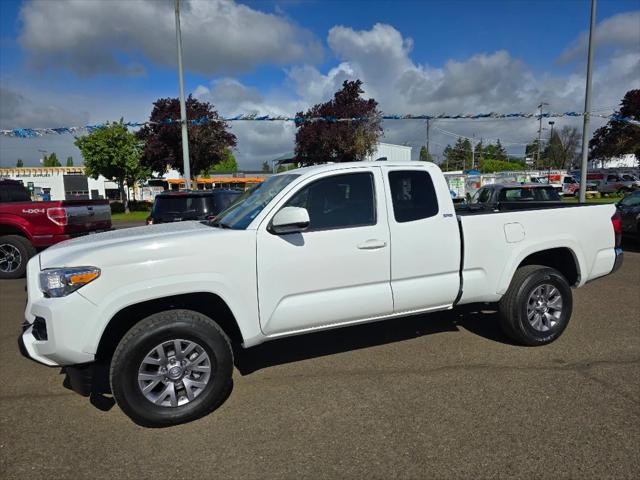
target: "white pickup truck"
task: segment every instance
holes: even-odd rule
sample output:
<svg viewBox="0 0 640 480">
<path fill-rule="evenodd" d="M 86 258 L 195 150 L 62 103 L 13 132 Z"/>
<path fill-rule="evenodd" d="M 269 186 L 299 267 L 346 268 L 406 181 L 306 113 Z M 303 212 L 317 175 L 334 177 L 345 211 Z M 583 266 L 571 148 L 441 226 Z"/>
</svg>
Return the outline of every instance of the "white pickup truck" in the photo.
<svg viewBox="0 0 640 480">
<path fill-rule="evenodd" d="M 376 162 L 335 164 L 305 168 L 271 176 L 210 222 L 183 222 L 115 231 L 71 240 L 45 250 L 29 262 L 27 272 L 28 305 L 19 344 L 23 354 L 48 366 L 65 366 L 74 388 L 85 393 L 92 364 L 109 368 L 111 392 L 124 412 L 140 425 L 163 426 L 194 420 L 216 409 L 227 396 L 233 369 L 233 344 L 248 348 L 272 339 L 378 320 L 402 322 L 404 316 L 449 309 L 461 304 L 480 302 L 497 303 L 505 333 L 522 345 L 544 345 L 560 337 L 572 313 L 572 288 L 613 272 L 623 260 L 617 242 L 621 226 L 613 205 L 564 205 L 504 211 L 473 211 L 456 214 L 444 176 L 436 165 L 423 162 L 392 163 Z"/>
</svg>

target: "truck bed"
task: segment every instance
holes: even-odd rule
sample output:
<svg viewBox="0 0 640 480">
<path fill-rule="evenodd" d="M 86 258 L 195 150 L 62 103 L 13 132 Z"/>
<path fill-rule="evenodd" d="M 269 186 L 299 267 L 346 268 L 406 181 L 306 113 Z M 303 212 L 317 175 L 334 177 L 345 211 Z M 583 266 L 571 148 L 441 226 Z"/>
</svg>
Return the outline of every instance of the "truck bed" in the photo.
<svg viewBox="0 0 640 480">
<path fill-rule="evenodd" d="M 575 286 L 580 286 L 589 281 L 611 272 L 615 261 L 615 236 L 612 227 L 608 228 L 615 211 L 614 204 L 584 204 L 560 204 L 541 206 L 526 204 L 526 208 L 505 209 L 500 211 L 484 210 L 457 212 L 463 243 L 461 278 L 463 292 L 459 303 L 497 301 L 506 291 L 516 268 L 531 255 L 541 250 L 558 249 L 558 254 L 574 260 L 578 270 Z"/>
<path fill-rule="evenodd" d="M 463 216 L 478 215 L 509 212 L 512 211 L 523 211 L 547 209 L 558 209 L 580 207 L 592 207 L 601 205 L 603 204 L 585 203 L 587 202 L 577 203 L 555 202 L 518 202 L 500 202 L 495 209 L 487 206 L 476 207 L 467 204 L 457 205 L 455 206 L 457 216 Z"/>
</svg>

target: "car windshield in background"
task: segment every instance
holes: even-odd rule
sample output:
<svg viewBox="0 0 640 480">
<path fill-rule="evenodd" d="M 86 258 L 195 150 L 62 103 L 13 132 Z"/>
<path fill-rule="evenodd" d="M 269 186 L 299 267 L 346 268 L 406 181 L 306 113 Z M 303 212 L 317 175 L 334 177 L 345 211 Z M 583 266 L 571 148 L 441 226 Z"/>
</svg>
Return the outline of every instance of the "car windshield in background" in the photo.
<svg viewBox="0 0 640 480">
<path fill-rule="evenodd" d="M 499 196 L 499 201 L 503 202 L 526 201 L 561 201 L 560 196 L 554 188 L 551 187 L 547 188 L 510 188 L 501 190 Z"/>
<path fill-rule="evenodd" d="M 239 229 L 246 229 L 251 222 L 277 194 L 281 191 L 299 175 L 295 174 L 282 174 L 271 177 L 243 195 L 232 205 L 227 209 L 218 215 L 213 225 L 224 228 Z"/>
<path fill-rule="evenodd" d="M 215 210 L 215 206 L 213 197 L 180 195 L 157 196 L 153 209 L 153 216 L 157 217 L 170 216 L 174 216 L 186 218 L 203 216 L 209 214 L 214 214 Z"/>
</svg>

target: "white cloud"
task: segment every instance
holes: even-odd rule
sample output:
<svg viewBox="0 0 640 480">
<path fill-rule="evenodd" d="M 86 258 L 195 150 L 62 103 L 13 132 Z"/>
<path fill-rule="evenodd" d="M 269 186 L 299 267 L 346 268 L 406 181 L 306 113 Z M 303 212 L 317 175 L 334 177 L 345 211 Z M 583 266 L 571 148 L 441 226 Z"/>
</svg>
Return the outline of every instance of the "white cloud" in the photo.
<svg viewBox="0 0 640 480">
<path fill-rule="evenodd" d="M 145 71 L 137 59 L 140 53 L 154 64 L 173 67 L 176 61 L 175 44 L 175 25 L 173 1 L 160 0 L 100 1 L 72 0 L 33 0 L 22 6 L 21 15 L 23 26 L 19 39 L 21 44 L 29 53 L 31 62 L 39 67 L 54 66 L 67 68 L 81 75 L 91 75 L 99 73 L 139 74 Z M 285 65 L 300 62 L 315 62 L 322 58 L 322 47 L 310 32 L 297 26 L 282 16 L 262 12 L 229 0 L 190 0 L 182 2 L 181 21 L 185 69 L 206 74 L 233 73 L 249 71 L 262 64 Z"/>
<path fill-rule="evenodd" d="M 391 26 L 378 24 L 370 30 L 360 31 L 341 26 L 330 29 L 328 43 L 341 63 L 324 74 L 313 66 L 295 67 L 289 70 L 289 81 L 293 83 L 296 92 L 309 104 L 325 101 L 337 90 L 345 79 L 360 78 L 364 83 L 366 96 L 375 98 L 385 113 L 410 113 L 417 114 L 497 112 L 535 112 L 540 101 L 546 101 L 552 111 L 582 111 L 584 98 L 584 75 L 577 73 L 562 75 L 536 75 L 521 61 L 503 50 L 491 53 L 479 53 L 465 59 L 452 59 L 439 68 L 414 62 L 411 57 L 412 42 Z M 610 43 L 617 46 L 613 55 L 596 62 L 593 86 L 593 107 L 617 105 L 627 90 L 640 87 L 640 50 L 631 46 L 624 36 L 619 36 L 620 43 L 616 43 L 611 33 Z M 437 121 L 443 129 L 464 135 L 511 143 L 509 150 L 513 153 L 520 153 L 525 149 L 518 144 L 531 140 L 536 133 L 538 124 L 535 120 L 485 120 L 479 121 Z M 406 143 L 418 147 L 425 142 L 425 125 L 415 121 L 386 121 L 385 126 L 385 140 Z M 432 130 L 432 140 L 438 150 L 456 139 Z M 620 17 L 604 23 L 610 32 L 618 31 L 617 21 L 627 22 Z M 556 120 L 556 127 L 567 124 L 578 125 L 578 120 L 567 118 Z M 596 127 L 603 121 L 593 120 Z"/>
<path fill-rule="evenodd" d="M 620 49 L 640 51 L 640 11 L 633 11 L 615 15 L 604 20 L 597 24 L 594 37 L 595 52 L 598 53 L 603 50 L 607 51 L 611 48 L 618 50 Z M 579 59 L 586 59 L 588 42 L 588 32 L 584 31 L 562 52 L 558 59 L 561 64 Z"/>
<path fill-rule="evenodd" d="M 464 59 L 452 59 L 440 66 L 419 63 L 412 58 L 412 41 L 390 25 L 377 24 L 368 30 L 357 30 L 344 26 L 336 26 L 328 32 L 327 42 L 339 63 L 325 71 L 300 61 L 286 70 L 287 76 L 283 84 L 268 91 L 260 91 L 229 77 L 218 78 L 208 84 L 197 86 L 193 93 L 199 99 L 209 101 L 225 116 L 247 113 L 292 114 L 329 99 L 345 80 L 359 78 L 364 81 L 365 95 L 376 99 L 384 113 L 417 113 L 535 112 L 540 101 L 546 101 L 552 111 L 582 111 L 584 99 L 584 73 L 582 68 L 567 74 L 537 73 L 507 51 L 481 52 Z M 596 60 L 593 83 L 593 108 L 616 106 L 627 90 L 640 87 L 640 51 L 627 36 L 617 33 L 602 34 L 612 53 Z M 529 141 L 536 135 L 538 123 L 535 119 L 513 119 L 509 120 L 445 120 L 435 122 L 431 134 L 431 150 L 439 153 L 447 143 L 453 143 L 456 139 L 440 130 L 492 140 L 500 138 L 512 154 L 522 153 L 525 147 L 517 144 Z M 242 168 L 258 168 L 263 160 L 270 160 L 294 148 L 295 127 L 292 123 L 272 122 L 232 122 L 231 127 L 238 138 L 237 157 Z M 386 121 L 384 141 L 395 143 L 407 143 L 414 146 L 414 155 L 425 140 L 425 124 L 419 121 Z M 136 106 L 140 113 L 130 113 L 134 107 L 121 100 L 120 105 L 96 104 L 73 101 L 92 112 L 114 112 L 121 106 L 125 111 L 125 118 L 142 119 L 147 117 L 152 99 L 144 99 L 146 107 Z M 600 23 L 603 32 L 620 32 L 628 27 L 626 17 L 615 16 Z M 566 125 L 580 126 L 580 118 L 556 119 L 555 129 Z M 146 1 L 135 3 L 135 8 L 149 8 Z M 229 40 L 224 40 L 222 48 L 233 49 Z M 593 119 L 593 129 L 602 124 L 603 120 Z M 241 6 L 225 3 L 233 9 Z"/>
<path fill-rule="evenodd" d="M 41 127 L 48 128 L 70 125 L 81 125 L 88 123 L 89 113 L 85 110 L 79 111 L 73 110 L 42 98 L 34 99 L 27 94 L 20 93 L 0 85 L 0 128 L 4 129 Z"/>
</svg>

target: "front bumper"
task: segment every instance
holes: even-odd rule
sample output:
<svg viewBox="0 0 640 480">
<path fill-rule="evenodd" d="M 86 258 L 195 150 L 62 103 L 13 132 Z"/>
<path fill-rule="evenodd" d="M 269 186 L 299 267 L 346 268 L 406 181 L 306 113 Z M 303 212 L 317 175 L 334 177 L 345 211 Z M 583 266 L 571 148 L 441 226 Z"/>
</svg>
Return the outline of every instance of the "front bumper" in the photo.
<svg viewBox="0 0 640 480">
<path fill-rule="evenodd" d="M 21 352 L 25 353 L 27 357 L 47 366 L 64 366 L 88 363 L 94 361 L 95 356 L 88 346 L 93 339 L 94 329 L 91 321 L 96 317 L 96 306 L 77 292 L 72 293 L 66 297 L 54 298 L 45 298 L 38 285 L 38 275 L 40 271 L 39 256 L 31 258 L 27 266 L 27 280 L 28 302 L 26 307 L 22 333 L 19 340 Z"/>
</svg>

